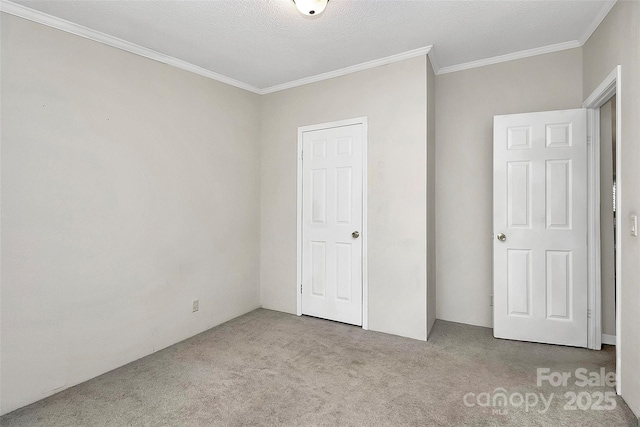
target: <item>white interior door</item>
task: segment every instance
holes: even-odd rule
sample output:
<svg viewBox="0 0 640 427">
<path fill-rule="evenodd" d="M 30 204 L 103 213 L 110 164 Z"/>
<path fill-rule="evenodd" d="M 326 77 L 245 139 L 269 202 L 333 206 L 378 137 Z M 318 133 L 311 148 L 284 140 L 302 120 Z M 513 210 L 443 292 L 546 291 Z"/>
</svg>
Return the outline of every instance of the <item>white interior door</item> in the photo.
<svg viewBox="0 0 640 427">
<path fill-rule="evenodd" d="M 498 116 L 494 117 L 494 335 L 500 338 L 587 347 L 587 230 L 586 109 L 568 110 Z"/>
<path fill-rule="evenodd" d="M 358 235 L 362 231 L 363 195 L 363 124 L 345 126 L 304 132 L 302 158 L 303 169 L 302 244 L 302 313 L 309 315 L 356 325 L 362 325 L 362 238 Z"/>
</svg>

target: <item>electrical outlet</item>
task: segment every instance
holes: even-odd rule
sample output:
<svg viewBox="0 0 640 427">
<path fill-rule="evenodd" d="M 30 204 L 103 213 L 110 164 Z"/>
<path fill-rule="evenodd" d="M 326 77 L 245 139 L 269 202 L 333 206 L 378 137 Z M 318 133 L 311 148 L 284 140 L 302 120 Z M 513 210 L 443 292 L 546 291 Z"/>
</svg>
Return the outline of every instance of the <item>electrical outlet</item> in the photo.
<svg viewBox="0 0 640 427">
<path fill-rule="evenodd" d="M 192 302 L 192 312 L 197 312 L 199 309 L 199 299 L 194 299 Z"/>
</svg>

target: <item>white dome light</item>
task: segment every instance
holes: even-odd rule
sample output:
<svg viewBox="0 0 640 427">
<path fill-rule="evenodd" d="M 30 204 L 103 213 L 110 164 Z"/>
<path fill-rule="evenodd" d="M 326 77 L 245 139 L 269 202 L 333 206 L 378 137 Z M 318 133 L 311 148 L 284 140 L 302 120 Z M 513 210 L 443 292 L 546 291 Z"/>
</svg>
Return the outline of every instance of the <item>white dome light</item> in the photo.
<svg viewBox="0 0 640 427">
<path fill-rule="evenodd" d="M 329 0 L 293 0 L 294 3 L 299 11 L 305 15 L 314 16 L 321 14 L 325 9 Z"/>
</svg>

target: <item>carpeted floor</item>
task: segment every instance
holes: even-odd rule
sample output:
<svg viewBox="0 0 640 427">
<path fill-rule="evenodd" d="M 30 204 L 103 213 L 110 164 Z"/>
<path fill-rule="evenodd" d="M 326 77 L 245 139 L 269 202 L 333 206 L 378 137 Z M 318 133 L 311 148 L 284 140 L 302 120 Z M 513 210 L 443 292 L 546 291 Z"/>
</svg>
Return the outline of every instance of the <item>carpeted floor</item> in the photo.
<svg viewBox="0 0 640 427">
<path fill-rule="evenodd" d="M 403 426 L 637 426 L 637 420 L 620 398 L 608 399 L 612 386 L 578 386 L 575 370 L 584 367 L 588 372 L 613 371 L 616 351 L 611 346 L 600 352 L 588 350 L 493 339 L 490 329 L 438 321 L 428 343 L 367 331 L 339 323 L 259 309 L 173 346 L 2 417 L 1 426 L 281 426 Z M 548 368 L 551 372 L 571 372 L 566 386 L 552 387 L 547 380 L 539 388 L 536 383 L 536 368 Z M 506 406 L 499 406 L 501 392 L 507 396 Z"/>
</svg>

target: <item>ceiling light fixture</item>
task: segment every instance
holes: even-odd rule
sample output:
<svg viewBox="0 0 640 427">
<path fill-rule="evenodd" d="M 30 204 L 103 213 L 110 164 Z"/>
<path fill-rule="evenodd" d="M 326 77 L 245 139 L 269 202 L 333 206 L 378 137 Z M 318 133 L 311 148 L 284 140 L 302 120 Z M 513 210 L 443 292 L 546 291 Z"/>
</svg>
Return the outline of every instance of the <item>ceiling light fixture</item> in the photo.
<svg viewBox="0 0 640 427">
<path fill-rule="evenodd" d="M 306 15 L 313 16 L 320 15 L 325 9 L 327 5 L 329 0 L 292 0 L 300 12 Z"/>
</svg>

